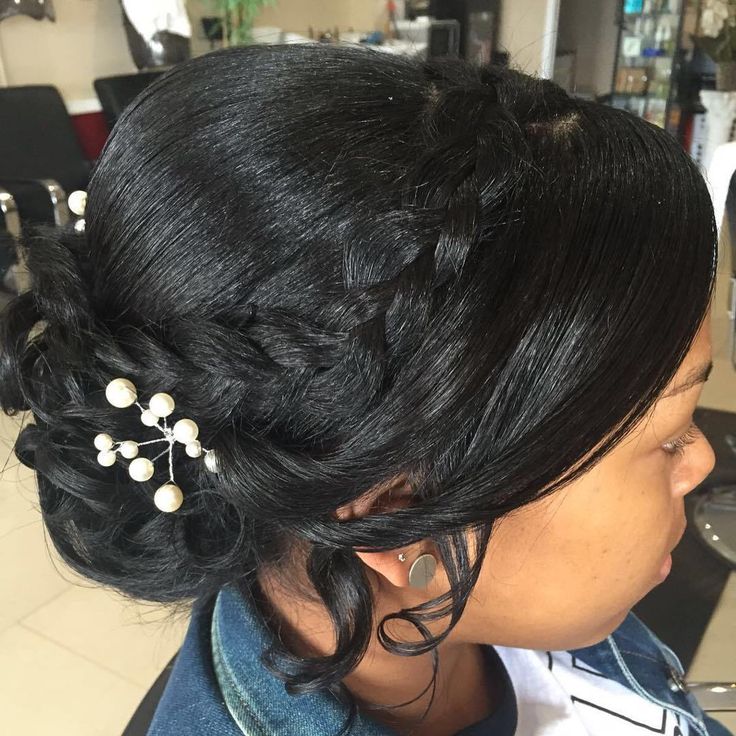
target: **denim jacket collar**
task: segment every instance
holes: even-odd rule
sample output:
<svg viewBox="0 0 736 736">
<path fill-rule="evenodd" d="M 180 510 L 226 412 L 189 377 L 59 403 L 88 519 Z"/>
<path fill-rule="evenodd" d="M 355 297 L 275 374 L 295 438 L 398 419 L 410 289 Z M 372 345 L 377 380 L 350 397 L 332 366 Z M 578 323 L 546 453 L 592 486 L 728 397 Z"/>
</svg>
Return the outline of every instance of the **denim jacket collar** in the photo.
<svg viewBox="0 0 736 736">
<path fill-rule="evenodd" d="M 211 640 L 214 669 L 227 708 L 242 732 L 248 736 L 273 736 L 278 733 L 293 736 L 336 736 L 348 718 L 348 707 L 328 693 L 292 696 L 287 693 L 283 682 L 261 665 L 260 655 L 272 637 L 253 605 L 233 586 L 225 586 L 219 592 L 212 615 Z M 677 656 L 652 633 L 632 612 L 619 628 L 603 641 L 593 646 L 568 651 L 576 658 L 652 702 L 678 713 L 687 720 L 692 736 L 731 736 L 727 729 L 706 716 L 683 682 L 684 670 Z M 354 733 L 363 736 L 396 736 L 395 731 L 359 713 Z"/>
<path fill-rule="evenodd" d="M 283 682 L 265 668 L 260 661 L 261 652 L 271 639 L 271 635 L 249 601 L 231 586 L 225 586 L 218 595 L 212 618 L 212 643 L 214 668 L 228 709 L 242 731 L 249 736 L 272 736 L 279 734 L 294 736 L 336 736 L 347 719 L 349 708 L 330 694 L 325 692 L 293 696 L 288 694 Z M 354 732 L 365 736 L 397 736 L 393 730 L 360 714 Z"/>
<path fill-rule="evenodd" d="M 688 691 L 684 681 L 685 672 L 679 658 L 631 611 L 622 624 L 603 642 L 589 647 L 568 651 L 576 658 L 645 698 L 686 718 L 692 734 L 707 736 L 711 733 L 705 723 L 705 715 L 693 695 Z"/>
</svg>

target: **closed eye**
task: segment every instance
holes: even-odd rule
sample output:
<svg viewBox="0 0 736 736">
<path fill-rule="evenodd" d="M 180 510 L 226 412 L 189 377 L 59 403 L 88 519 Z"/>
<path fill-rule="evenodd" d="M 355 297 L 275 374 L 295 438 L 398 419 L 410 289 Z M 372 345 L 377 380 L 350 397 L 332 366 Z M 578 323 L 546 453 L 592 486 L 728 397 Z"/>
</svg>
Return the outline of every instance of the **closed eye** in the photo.
<svg viewBox="0 0 736 736">
<path fill-rule="evenodd" d="M 691 444 L 701 437 L 702 433 L 695 423 L 693 422 L 685 433 L 676 439 L 666 444 L 662 445 L 662 449 L 670 456 L 677 457 L 684 455 L 686 446 Z"/>
</svg>

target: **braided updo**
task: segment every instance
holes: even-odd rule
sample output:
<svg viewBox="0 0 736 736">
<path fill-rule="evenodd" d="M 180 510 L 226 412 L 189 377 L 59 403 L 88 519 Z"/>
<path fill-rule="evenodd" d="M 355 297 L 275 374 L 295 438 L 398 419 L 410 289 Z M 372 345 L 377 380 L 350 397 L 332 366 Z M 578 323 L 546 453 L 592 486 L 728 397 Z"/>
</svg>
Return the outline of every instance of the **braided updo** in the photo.
<svg viewBox="0 0 736 736">
<path fill-rule="evenodd" d="M 147 88 L 122 115 L 97 163 L 88 190 L 85 231 L 41 229 L 24 242 L 33 288 L 15 299 L 1 319 L 0 404 L 5 412 L 30 411 L 34 420 L 17 437 L 16 456 L 36 471 L 43 519 L 59 553 L 79 573 L 137 599 L 186 604 L 211 597 L 227 582 L 250 591 L 258 569 L 282 563 L 295 542 L 309 546 L 307 577 L 332 617 L 339 647 L 330 659 L 304 661 L 283 647 L 272 660 L 293 693 L 340 687 L 372 639 L 373 603 L 364 567 L 353 548 L 394 549 L 429 538 L 435 542 L 453 589 L 440 610 L 457 621 L 474 586 L 495 520 L 579 477 L 615 446 L 647 412 L 684 358 L 710 301 L 715 273 L 715 231 L 707 190 L 694 164 L 668 134 L 619 110 L 571 98 L 551 82 L 449 58 L 426 62 L 358 48 L 314 44 L 243 47 L 212 53 L 178 65 Z M 176 514 L 158 513 L 151 498 L 164 477 L 132 483 L 123 464 L 100 468 L 90 441 L 101 430 L 120 437 L 141 435 L 138 413 L 115 410 L 104 399 L 105 384 L 121 375 L 133 381 L 144 397 L 166 390 L 199 426 L 202 444 L 218 452 L 218 476 L 181 457 L 175 472 L 186 501 Z M 403 473 L 412 482 L 412 504 L 397 511 L 338 522 L 333 510 Z M 410 645 L 391 640 L 380 623 L 383 646 L 407 654 L 433 650 L 441 637 Z M 419 630 L 426 611 L 401 611 Z M 476 532 L 477 558 L 466 549 L 466 530 Z"/>
</svg>

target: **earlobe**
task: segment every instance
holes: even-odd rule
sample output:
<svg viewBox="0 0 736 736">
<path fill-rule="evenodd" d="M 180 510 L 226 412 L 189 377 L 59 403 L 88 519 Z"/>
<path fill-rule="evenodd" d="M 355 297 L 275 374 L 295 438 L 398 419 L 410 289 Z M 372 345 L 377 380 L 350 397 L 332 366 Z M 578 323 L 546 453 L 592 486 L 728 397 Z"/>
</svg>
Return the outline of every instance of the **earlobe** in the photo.
<svg viewBox="0 0 736 736">
<path fill-rule="evenodd" d="M 399 553 L 395 550 L 386 550 L 388 551 L 368 552 L 364 552 L 356 551 L 355 553 L 365 565 L 378 575 L 388 581 L 395 587 L 401 588 L 408 586 L 408 567 L 406 562 L 402 562 L 399 558 Z"/>
<path fill-rule="evenodd" d="M 423 589 L 427 587 L 433 579 L 437 569 L 437 558 L 431 553 L 421 553 L 409 564 L 409 555 L 404 552 L 397 553 L 394 549 L 389 551 L 369 552 L 360 552 L 356 551 L 356 555 L 370 568 L 377 574 L 389 581 L 393 585 L 400 588 L 409 587 Z"/>
</svg>

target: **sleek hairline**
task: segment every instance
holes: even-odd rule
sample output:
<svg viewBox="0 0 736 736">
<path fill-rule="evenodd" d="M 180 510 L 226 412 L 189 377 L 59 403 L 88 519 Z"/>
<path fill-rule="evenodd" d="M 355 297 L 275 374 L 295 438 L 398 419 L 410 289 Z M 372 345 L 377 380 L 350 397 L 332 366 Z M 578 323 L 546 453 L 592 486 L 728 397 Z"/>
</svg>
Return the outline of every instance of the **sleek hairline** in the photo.
<svg viewBox="0 0 736 736">
<path fill-rule="evenodd" d="M 691 370 L 684 382 L 667 393 L 661 398 L 668 398 L 679 394 L 699 383 L 707 381 L 713 368 L 713 362 L 712 360 Z"/>
</svg>

